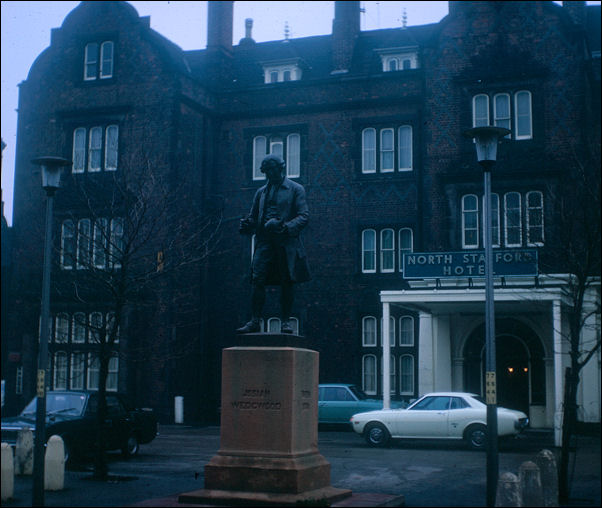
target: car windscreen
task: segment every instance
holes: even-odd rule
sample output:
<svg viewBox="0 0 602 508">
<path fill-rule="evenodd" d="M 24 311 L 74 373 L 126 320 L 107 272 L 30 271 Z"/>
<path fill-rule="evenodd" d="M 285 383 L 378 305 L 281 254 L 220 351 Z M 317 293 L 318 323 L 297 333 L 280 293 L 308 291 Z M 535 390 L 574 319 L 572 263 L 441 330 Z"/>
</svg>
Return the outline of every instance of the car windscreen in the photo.
<svg viewBox="0 0 602 508">
<path fill-rule="evenodd" d="M 81 415 L 85 401 L 85 396 L 81 394 L 60 393 L 60 394 L 47 393 L 46 398 L 46 414 L 58 414 L 78 416 Z M 37 398 L 34 398 L 25 408 L 22 412 L 23 415 L 28 414 L 35 414 L 37 406 Z"/>
<path fill-rule="evenodd" d="M 350 385 L 349 388 L 356 397 L 360 400 L 364 400 L 368 399 L 368 397 L 361 389 L 354 385 Z"/>
</svg>

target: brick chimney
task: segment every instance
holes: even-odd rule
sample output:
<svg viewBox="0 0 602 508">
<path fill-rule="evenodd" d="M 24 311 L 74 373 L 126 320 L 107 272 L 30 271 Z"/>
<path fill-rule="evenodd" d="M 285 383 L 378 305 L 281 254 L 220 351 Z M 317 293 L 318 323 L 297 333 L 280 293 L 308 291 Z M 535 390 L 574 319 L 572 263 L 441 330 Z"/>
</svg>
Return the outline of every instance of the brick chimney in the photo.
<svg viewBox="0 0 602 508">
<path fill-rule="evenodd" d="M 207 50 L 212 49 L 219 48 L 226 51 L 231 52 L 232 48 L 233 26 L 233 1 L 217 1 L 211 0 L 207 2 L 208 6 L 207 44 Z"/>
<path fill-rule="evenodd" d="M 360 30 L 360 1 L 335 1 L 335 16 L 333 20 L 332 41 L 332 63 L 333 69 L 332 74 L 345 73 L 349 71 L 356 41 Z"/>
<path fill-rule="evenodd" d="M 583 26 L 585 22 L 586 12 L 586 1 L 576 1 L 563 1 L 562 5 L 565 10 L 570 16 L 572 20 L 575 24 L 579 26 Z"/>
<path fill-rule="evenodd" d="M 233 1 L 217 1 L 211 0 L 207 2 L 208 6 L 207 25 L 207 44 L 206 77 L 207 83 L 212 87 L 218 87 L 230 84 L 232 77 L 232 53 L 233 21 Z"/>
</svg>

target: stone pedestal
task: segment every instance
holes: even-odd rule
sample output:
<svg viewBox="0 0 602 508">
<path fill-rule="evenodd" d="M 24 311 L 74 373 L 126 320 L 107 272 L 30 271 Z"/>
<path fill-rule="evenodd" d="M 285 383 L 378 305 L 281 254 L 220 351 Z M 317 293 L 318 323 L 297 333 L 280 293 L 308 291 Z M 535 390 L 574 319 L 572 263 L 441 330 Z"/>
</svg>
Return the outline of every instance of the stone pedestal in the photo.
<svg viewBox="0 0 602 508">
<path fill-rule="evenodd" d="M 330 486 L 330 463 L 318 452 L 318 352 L 296 347 L 240 346 L 223 349 L 222 372 L 221 440 L 219 451 L 205 467 L 205 489 L 178 496 L 180 503 L 263 504 L 286 505 L 302 503 L 330 504 L 351 494 L 350 490 L 336 489 Z"/>
</svg>

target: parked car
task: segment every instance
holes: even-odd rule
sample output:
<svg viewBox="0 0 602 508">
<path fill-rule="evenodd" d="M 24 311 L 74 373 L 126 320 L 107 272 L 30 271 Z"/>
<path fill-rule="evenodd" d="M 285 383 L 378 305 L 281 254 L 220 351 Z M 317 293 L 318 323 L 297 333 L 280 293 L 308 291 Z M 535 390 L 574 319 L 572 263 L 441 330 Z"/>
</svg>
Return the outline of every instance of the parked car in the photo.
<svg viewBox="0 0 602 508">
<path fill-rule="evenodd" d="M 318 405 L 319 409 L 318 424 L 344 424 L 348 425 L 351 416 L 359 412 L 382 409 L 383 405 L 382 399 L 376 399 L 370 398 L 357 386 L 353 384 L 319 384 L 319 398 Z M 402 402 L 391 401 L 391 407 L 403 407 L 406 405 Z"/>
<path fill-rule="evenodd" d="M 474 449 L 484 449 L 486 442 L 486 403 L 476 394 L 456 392 L 444 392 L 440 393 L 428 393 L 405 409 L 372 411 L 355 414 L 350 420 L 354 431 L 362 435 L 369 445 L 377 447 L 384 446 L 393 438 L 464 439 L 468 446 Z M 529 421 L 526 414 L 520 411 L 497 407 L 498 436 L 510 436 L 517 435 L 527 426 Z"/>
<path fill-rule="evenodd" d="M 78 455 L 86 454 L 93 451 L 97 428 L 98 392 L 80 391 L 48 391 L 46 397 L 46 441 L 53 435 L 59 435 L 64 440 L 66 461 Z M 114 393 L 106 393 L 107 415 L 103 438 L 103 444 L 106 450 L 121 450 L 124 456 L 135 455 L 139 450 L 139 445 L 151 442 L 157 434 L 157 422 L 154 412 L 150 409 L 136 409 L 129 406 L 124 396 Z M 35 435 L 37 400 L 35 397 L 23 410 L 19 416 L 2 418 L 1 429 L 1 441 L 15 446 L 19 429 L 29 427 Z"/>
</svg>

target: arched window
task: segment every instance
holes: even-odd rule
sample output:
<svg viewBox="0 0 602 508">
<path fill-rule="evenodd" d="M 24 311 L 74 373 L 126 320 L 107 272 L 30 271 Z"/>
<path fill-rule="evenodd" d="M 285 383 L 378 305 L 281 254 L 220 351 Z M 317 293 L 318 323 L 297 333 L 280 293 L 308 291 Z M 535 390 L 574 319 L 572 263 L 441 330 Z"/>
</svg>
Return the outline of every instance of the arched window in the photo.
<svg viewBox="0 0 602 508">
<path fill-rule="evenodd" d="M 113 60 L 114 46 L 112 41 L 106 41 L 101 44 L 101 50 L 100 55 L 101 61 L 100 78 L 103 79 L 111 78 L 113 75 Z"/>
<path fill-rule="evenodd" d="M 502 128 L 511 129 L 510 106 L 510 98 L 509 94 L 505 93 L 501 93 L 494 96 L 493 100 L 494 112 L 494 125 Z M 509 138 L 509 135 L 505 136 Z"/>
<path fill-rule="evenodd" d="M 362 359 L 362 388 L 365 393 L 371 395 L 375 395 L 377 392 L 377 382 L 376 375 L 377 377 L 376 366 L 376 355 L 364 355 Z"/>
<path fill-rule="evenodd" d="M 54 366 L 53 385 L 53 389 L 58 390 L 67 390 L 67 370 L 68 364 L 67 360 L 68 358 L 66 353 L 61 351 L 54 354 Z"/>
<path fill-rule="evenodd" d="M 102 142 L 103 132 L 102 127 L 97 126 L 90 129 L 89 145 L 88 158 L 88 171 L 93 172 L 101 171 Z"/>
<path fill-rule="evenodd" d="M 407 354 L 409 355 L 402 355 L 400 358 L 400 393 L 407 395 L 414 395 L 414 356 Z"/>
<path fill-rule="evenodd" d="M 527 244 L 530 246 L 540 246 L 544 244 L 544 222 L 543 199 L 542 193 L 538 191 L 532 191 L 527 193 L 526 197 L 527 205 L 526 213 L 527 237 Z"/>
<path fill-rule="evenodd" d="M 480 94 L 473 97 L 473 127 L 488 126 L 489 124 L 489 97 L 484 94 Z"/>
<path fill-rule="evenodd" d="M 362 273 L 376 273 L 376 231 L 371 229 L 362 231 Z"/>
<path fill-rule="evenodd" d="M 388 61 L 388 71 L 397 71 L 398 69 L 398 60 L 395 58 L 390 58 Z"/>
<path fill-rule="evenodd" d="M 268 319 L 267 328 L 267 332 L 270 333 L 280 333 L 280 329 L 281 323 L 280 319 L 278 318 L 273 317 Z"/>
<path fill-rule="evenodd" d="M 66 220 L 62 223 L 61 232 L 61 244 L 60 263 L 62 268 L 69 270 L 73 268 L 74 264 L 76 250 L 75 231 L 74 225 L 72 220 Z"/>
<path fill-rule="evenodd" d="M 78 221 L 77 242 L 77 269 L 87 269 L 90 267 L 91 229 L 90 219 L 81 219 Z"/>
<path fill-rule="evenodd" d="M 390 172 L 394 170 L 394 130 L 390 128 L 380 130 L 380 172 Z"/>
<path fill-rule="evenodd" d="M 477 248 L 479 245 L 479 224 L 478 203 L 478 199 L 476 195 L 466 195 L 462 197 L 462 248 Z"/>
<path fill-rule="evenodd" d="M 84 353 L 78 352 L 71 355 L 70 382 L 70 389 L 77 390 L 84 389 L 84 380 L 85 364 L 86 354 Z"/>
<path fill-rule="evenodd" d="M 119 358 L 117 353 L 113 353 L 109 360 L 106 387 L 107 391 L 118 391 L 118 382 L 119 362 Z"/>
<path fill-rule="evenodd" d="M 56 316 L 55 321 L 55 339 L 54 337 L 56 343 L 67 343 L 69 336 L 69 317 L 66 313 L 61 313 Z"/>
<path fill-rule="evenodd" d="M 94 223 L 93 259 L 93 263 L 96 268 L 104 269 L 106 267 L 107 251 L 108 226 L 108 222 L 106 218 L 99 218 Z"/>
<path fill-rule="evenodd" d="M 253 180 L 263 180 L 266 178 L 265 174 L 260 171 L 261 165 L 263 160 L 267 154 L 267 140 L 265 136 L 256 136 L 253 141 Z"/>
<path fill-rule="evenodd" d="M 394 271 L 395 247 L 395 235 L 393 229 L 383 229 L 380 233 L 380 246 L 381 260 L 380 258 L 381 266 L 381 272 L 386 273 Z"/>
<path fill-rule="evenodd" d="M 362 131 L 362 173 L 376 173 L 376 130 L 373 128 L 367 128 Z"/>
<path fill-rule="evenodd" d="M 413 252 L 413 233 L 412 229 L 408 228 L 403 228 L 399 230 L 399 271 L 403 271 L 403 254 Z"/>
<path fill-rule="evenodd" d="M 399 171 L 409 171 L 413 169 L 412 155 L 412 127 L 407 125 L 399 127 L 398 132 L 399 156 Z"/>
<path fill-rule="evenodd" d="M 377 346 L 376 334 L 377 336 L 376 322 L 376 318 L 371 316 L 367 316 L 362 319 L 362 346 L 367 347 Z"/>
<path fill-rule="evenodd" d="M 81 127 L 74 130 L 73 141 L 73 152 L 72 159 L 73 157 L 72 173 L 80 173 L 84 172 L 85 168 L 86 144 L 86 129 Z"/>
<path fill-rule="evenodd" d="M 414 322 L 413 317 L 409 316 L 402 316 L 399 320 L 399 324 L 400 334 L 399 332 L 401 346 L 414 346 Z"/>
<path fill-rule="evenodd" d="M 270 154 L 272 154 L 282 158 L 283 156 L 283 142 L 282 138 L 278 137 L 273 137 L 270 141 Z"/>
<path fill-rule="evenodd" d="M 287 135 L 287 160 L 286 164 L 287 172 L 287 176 L 290 178 L 295 178 L 300 176 L 300 135 L 296 133 Z"/>
<path fill-rule="evenodd" d="M 531 93 L 528 91 L 520 91 L 515 94 L 515 139 L 519 140 L 524 139 L 532 139 L 532 121 L 531 98 Z"/>
<path fill-rule="evenodd" d="M 90 43 L 85 46 L 84 67 L 84 80 L 94 80 L 97 78 L 98 70 L 98 50 L 99 46 L 98 43 Z"/>
<path fill-rule="evenodd" d="M 93 344 L 99 344 L 105 340 L 103 334 L 103 315 L 99 312 L 92 312 L 90 315 L 89 330 L 90 328 L 89 337 L 89 342 Z"/>
<path fill-rule="evenodd" d="M 517 192 L 510 192 L 505 194 L 504 198 L 505 218 L 505 247 L 516 247 L 522 245 L 522 233 L 521 224 L 522 220 L 521 207 L 521 195 Z"/>
<path fill-rule="evenodd" d="M 99 375 L 100 363 L 98 355 L 94 353 L 89 353 L 88 367 L 87 374 L 87 389 L 92 390 L 98 390 L 99 384 Z"/>
<path fill-rule="evenodd" d="M 86 314 L 78 312 L 73 315 L 72 332 L 72 343 L 86 343 L 86 333 L 87 329 Z"/>
<path fill-rule="evenodd" d="M 111 125 L 106 128 L 105 147 L 105 170 L 110 171 L 116 171 L 118 164 L 118 125 Z"/>
<path fill-rule="evenodd" d="M 111 228 L 109 242 L 109 254 L 110 258 L 109 261 L 110 267 L 116 268 L 120 268 L 122 259 L 124 255 L 124 224 L 122 218 L 115 218 L 111 220 Z"/>
</svg>

